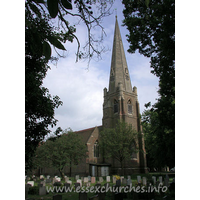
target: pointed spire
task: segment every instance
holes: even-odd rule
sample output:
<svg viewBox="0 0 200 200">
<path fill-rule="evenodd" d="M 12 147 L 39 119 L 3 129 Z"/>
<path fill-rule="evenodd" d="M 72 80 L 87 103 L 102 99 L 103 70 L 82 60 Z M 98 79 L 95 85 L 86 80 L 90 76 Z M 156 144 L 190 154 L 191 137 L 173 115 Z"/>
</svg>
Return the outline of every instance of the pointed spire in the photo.
<svg viewBox="0 0 200 200">
<path fill-rule="evenodd" d="M 111 93 L 116 91 L 119 83 L 122 83 L 122 88 L 123 90 L 128 92 L 132 92 L 132 89 L 131 82 L 128 69 L 125 55 L 122 41 L 118 23 L 117 16 L 116 14 L 115 18 L 116 17 L 115 27 L 113 45 L 112 53 L 111 68 L 110 72 L 109 91 Z"/>
</svg>

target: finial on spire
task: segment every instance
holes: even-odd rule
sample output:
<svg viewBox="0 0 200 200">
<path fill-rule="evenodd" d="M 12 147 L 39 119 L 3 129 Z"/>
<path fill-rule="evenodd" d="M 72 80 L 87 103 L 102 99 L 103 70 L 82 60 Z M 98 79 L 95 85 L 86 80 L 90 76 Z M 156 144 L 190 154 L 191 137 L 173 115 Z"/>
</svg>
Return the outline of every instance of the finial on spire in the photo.
<svg viewBox="0 0 200 200">
<path fill-rule="evenodd" d="M 117 8 L 115 8 L 115 16 L 117 20 Z"/>
</svg>

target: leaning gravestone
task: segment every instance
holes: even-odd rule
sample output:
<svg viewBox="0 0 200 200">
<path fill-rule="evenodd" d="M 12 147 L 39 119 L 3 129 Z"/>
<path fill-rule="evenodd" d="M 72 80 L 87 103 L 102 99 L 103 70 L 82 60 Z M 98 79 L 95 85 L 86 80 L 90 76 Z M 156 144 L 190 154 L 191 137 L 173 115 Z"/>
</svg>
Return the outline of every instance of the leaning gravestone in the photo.
<svg viewBox="0 0 200 200">
<path fill-rule="evenodd" d="M 87 200 L 87 193 L 85 191 L 84 193 L 80 192 L 79 195 L 79 200 Z"/>
<path fill-rule="evenodd" d="M 58 195 L 54 195 L 53 197 L 53 200 L 62 200 L 62 195 L 56 194 Z"/>
<path fill-rule="evenodd" d="M 44 186 L 40 187 L 39 188 L 39 195 L 46 195 L 46 187 Z"/>
</svg>

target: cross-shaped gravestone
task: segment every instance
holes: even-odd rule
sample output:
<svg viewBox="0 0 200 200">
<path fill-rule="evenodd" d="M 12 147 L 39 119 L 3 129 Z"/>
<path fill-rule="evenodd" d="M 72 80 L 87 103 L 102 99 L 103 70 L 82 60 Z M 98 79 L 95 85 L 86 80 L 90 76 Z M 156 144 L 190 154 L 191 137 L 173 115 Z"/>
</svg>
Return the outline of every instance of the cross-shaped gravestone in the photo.
<svg viewBox="0 0 200 200">
<path fill-rule="evenodd" d="M 146 186 L 147 182 L 147 181 L 146 177 L 143 177 L 142 180 L 143 185 Z"/>
<path fill-rule="evenodd" d="M 110 176 L 106 176 L 106 182 L 110 182 Z"/>
<path fill-rule="evenodd" d="M 137 182 L 140 183 L 141 183 L 141 176 L 137 176 Z"/>
<path fill-rule="evenodd" d="M 91 177 L 91 183 L 95 183 L 96 181 L 96 177 Z"/>
</svg>

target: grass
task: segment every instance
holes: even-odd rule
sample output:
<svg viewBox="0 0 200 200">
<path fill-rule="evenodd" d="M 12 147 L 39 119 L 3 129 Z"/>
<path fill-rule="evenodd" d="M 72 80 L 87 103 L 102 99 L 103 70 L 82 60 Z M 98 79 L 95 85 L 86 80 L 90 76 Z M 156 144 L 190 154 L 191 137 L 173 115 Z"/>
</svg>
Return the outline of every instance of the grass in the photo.
<svg viewBox="0 0 200 200">
<path fill-rule="evenodd" d="M 32 198 L 36 200 L 42 199 L 44 200 L 53 199 L 53 196 L 57 194 L 61 194 L 62 196 L 62 200 L 78 200 L 79 198 L 79 193 L 72 191 L 74 192 L 63 193 L 49 192 L 49 193 L 45 195 L 33 194 L 28 194 L 28 198 Z M 163 181 L 166 174 L 167 173 L 162 173 L 156 172 L 158 173 L 140 174 L 132 174 L 131 177 L 132 181 L 132 185 L 135 186 L 137 183 L 137 176 L 139 175 L 142 177 L 146 177 L 147 179 L 151 179 L 152 176 L 156 176 L 157 180 L 159 176 L 163 176 Z M 107 191 L 105 200 L 110 200 L 114 199 L 113 193 Z M 172 181 L 175 176 L 176 175 L 172 173 L 168 173 L 170 183 Z M 96 194 L 88 192 L 87 195 L 88 199 Z M 74 177 L 72 177 L 68 179 L 72 181 L 72 186 L 76 182 Z M 156 198 L 154 199 L 158 200 L 161 198 L 160 194 L 156 194 Z M 34 186 L 38 186 L 39 182 L 40 181 L 36 182 L 35 182 Z M 103 185 L 107 182 L 105 180 L 100 184 Z M 112 180 L 112 176 L 111 179 L 110 186 L 113 186 Z M 95 186 L 96 183 L 95 184 L 91 184 L 90 187 Z M 64 181 L 61 181 L 62 185 L 64 185 Z M 50 184 L 46 184 L 46 186 L 51 186 Z M 127 197 L 131 196 L 129 195 L 131 194 L 127 194 Z M 97 183 L 98 179 L 96 179 L 96 181 Z M 170 199 L 174 199 L 173 197 Z M 174 196 L 173 193 L 172 195 Z M 105 179 L 105 177 L 103 178 Z"/>
</svg>

